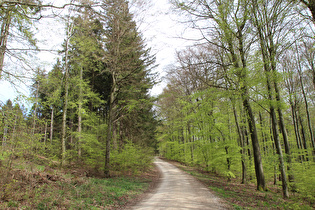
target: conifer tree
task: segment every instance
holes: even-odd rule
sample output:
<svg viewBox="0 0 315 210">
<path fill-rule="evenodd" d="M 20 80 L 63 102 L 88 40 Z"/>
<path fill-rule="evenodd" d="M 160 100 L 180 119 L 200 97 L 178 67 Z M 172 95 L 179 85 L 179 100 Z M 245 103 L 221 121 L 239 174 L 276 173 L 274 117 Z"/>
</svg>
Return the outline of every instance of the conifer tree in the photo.
<svg viewBox="0 0 315 210">
<path fill-rule="evenodd" d="M 129 11 L 128 1 L 122 0 L 105 0 L 103 9 L 106 11 L 105 48 L 105 54 L 104 61 L 106 64 L 106 71 L 110 74 L 111 82 L 111 86 L 109 98 L 107 106 L 108 111 L 106 147 L 105 162 L 105 175 L 109 177 L 110 151 L 110 143 L 112 142 L 117 143 L 116 134 L 118 126 L 119 127 L 120 136 L 128 137 L 130 129 L 137 127 L 133 124 L 129 125 L 123 123 L 127 123 L 123 119 L 131 119 L 126 116 L 132 112 L 136 113 L 134 108 L 136 104 L 132 102 L 143 103 L 140 99 L 147 100 L 147 92 L 151 85 L 149 76 L 148 67 L 155 61 L 148 54 L 148 50 L 145 50 L 142 39 L 137 29 L 136 24 L 133 20 L 132 14 Z M 143 110 L 139 110 L 138 112 L 144 112 L 149 110 L 143 106 Z"/>
</svg>

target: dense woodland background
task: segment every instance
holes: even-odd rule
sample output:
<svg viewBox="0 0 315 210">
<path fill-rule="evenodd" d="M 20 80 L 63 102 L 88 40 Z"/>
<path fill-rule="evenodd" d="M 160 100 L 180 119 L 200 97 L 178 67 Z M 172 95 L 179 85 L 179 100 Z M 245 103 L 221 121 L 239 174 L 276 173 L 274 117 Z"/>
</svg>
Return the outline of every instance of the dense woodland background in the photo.
<svg viewBox="0 0 315 210">
<path fill-rule="evenodd" d="M 198 32 L 199 37 L 194 37 L 196 44 L 176 52 L 177 62 L 168 67 L 165 78 L 167 85 L 158 99 L 149 95 L 149 91 L 156 83 L 156 76 L 153 72 L 155 65 L 155 57 L 146 44 L 129 9 L 129 3 L 124 0 L 105 0 L 98 2 L 85 0 L 73 1 L 59 8 L 39 1 L 1 1 L 0 6 L 1 33 L 0 42 L 0 80 L 23 80 L 23 74 L 10 68 L 10 63 L 21 63 L 26 69 L 30 67 L 29 55 L 38 50 L 34 36 L 36 29 L 32 26 L 43 17 L 48 8 L 68 10 L 65 16 L 53 16 L 64 23 L 66 32 L 60 56 L 52 69 L 32 68 L 31 108 L 27 109 L 19 100 L 2 102 L 0 116 L 0 168 L 9 171 L 17 158 L 25 159 L 40 158 L 49 160 L 62 167 L 73 165 L 87 167 L 106 177 L 119 174 L 135 174 L 149 169 L 152 158 L 156 154 L 225 176 L 229 180 L 238 180 L 244 184 L 254 182 L 259 190 L 268 190 L 268 186 L 275 185 L 281 186 L 283 197 L 287 198 L 296 193 L 301 194 L 311 202 L 315 203 L 315 166 L 314 107 L 315 70 L 314 25 L 315 1 L 273 0 L 201 0 L 197 1 L 181 0 L 172 0 L 173 10 L 178 16 L 178 20 L 187 27 Z M 26 49 L 12 49 L 17 43 L 22 43 Z"/>
<path fill-rule="evenodd" d="M 144 171 L 149 165 L 153 152 L 157 147 L 155 138 L 157 122 L 152 106 L 155 100 L 148 93 L 155 83 L 155 74 L 151 73 L 155 63 L 155 58 L 146 46 L 133 18 L 126 1 L 105 1 L 98 4 L 88 1 L 73 1 L 62 7 L 69 10 L 63 17 L 55 16 L 65 23 L 66 36 L 63 43 L 63 49 L 59 53 L 62 59 L 58 59 L 52 69 L 34 69 L 31 90 L 31 109 L 27 110 L 22 104 L 9 100 L 1 106 L 1 156 L 7 167 L 11 167 L 11 161 L 15 156 L 24 157 L 42 155 L 46 158 L 60 160 L 61 167 L 72 163 L 85 164 L 99 172 L 103 171 L 107 178 L 111 173 Z M 6 1 L 1 4 L 1 35 L 2 62 L 21 60 L 27 57 L 16 53 L 8 47 L 10 40 L 28 42 L 24 47 L 36 51 L 36 43 L 33 37 L 32 24 L 39 19 L 43 18 L 41 12 L 45 12 L 45 8 L 60 9 L 50 5 L 43 5 L 38 1 Z M 7 65 L 1 65 L 1 79 L 12 79 L 11 73 L 6 69 Z M 18 79 L 23 78 L 20 74 L 12 76 Z M 29 65 L 25 60 L 25 65 Z"/>
</svg>

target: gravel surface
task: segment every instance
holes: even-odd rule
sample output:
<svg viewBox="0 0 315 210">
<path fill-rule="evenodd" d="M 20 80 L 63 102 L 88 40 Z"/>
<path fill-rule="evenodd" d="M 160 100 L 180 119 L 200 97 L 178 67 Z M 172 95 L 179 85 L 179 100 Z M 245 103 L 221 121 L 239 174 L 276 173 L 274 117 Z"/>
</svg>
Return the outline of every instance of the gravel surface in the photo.
<svg viewBox="0 0 315 210">
<path fill-rule="evenodd" d="M 182 171 L 175 166 L 156 157 L 155 163 L 161 172 L 162 173 L 160 183 L 157 189 L 147 195 L 145 199 L 140 202 L 136 205 L 131 208 L 139 210 L 144 209 L 150 209 L 154 210 L 161 209 L 198 209 L 202 210 L 209 209 L 226 209 L 223 203 L 221 203 L 219 198 L 212 193 L 202 184 L 193 177 Z"/>
</svg>

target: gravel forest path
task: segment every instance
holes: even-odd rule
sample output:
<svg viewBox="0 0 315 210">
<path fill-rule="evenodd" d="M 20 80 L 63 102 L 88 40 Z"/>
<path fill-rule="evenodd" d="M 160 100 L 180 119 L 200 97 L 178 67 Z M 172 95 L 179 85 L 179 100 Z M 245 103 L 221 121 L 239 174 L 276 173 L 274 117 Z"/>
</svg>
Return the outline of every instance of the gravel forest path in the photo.
<svg viewBox="0 0 315 210">
<path fill-rule="evenodd" d="M 148 210 L 152 209 L 156 210 L 161 209 L 193 209 L 197 210 L 214 209 L 226 209 L 224 205 L 219 198 L 212 193 L 202 184 L 193 177 L 184 172 L 173 165 L 169 163 L 158 158 L 156 158 L 155 163 L 161 172 L 161 179 L 157 189 L 147 195 L 146 198 L 133 207 L 132 209 L 141 210 Z"/>
</svg>

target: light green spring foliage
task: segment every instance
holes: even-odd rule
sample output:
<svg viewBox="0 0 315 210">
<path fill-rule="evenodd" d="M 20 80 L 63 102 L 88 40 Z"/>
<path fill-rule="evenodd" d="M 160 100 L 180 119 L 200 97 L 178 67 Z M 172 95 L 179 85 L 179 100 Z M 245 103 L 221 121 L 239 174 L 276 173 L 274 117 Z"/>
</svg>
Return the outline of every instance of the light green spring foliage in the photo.
<svg viewBox="0 0 315 210">
<path fill-rule="evenodd" d="M 151 167 L 151 163 L 153 162 L 153 149 L 148 148 L 144 148 L 136 145 L 131 142 L 127 142 L 122 149 L 113 151 L 111 155 L 112 160 L 111 162 L 111 166 L 112 170 L 118 172 L 118 173 L 136 175 L 146 171 Z"/>
<path fill-rule="evenodd" d="M 183 107 L 180 117 L 171 121 L 166 122 L 170 125 L 165 125 L 165 129 L 170 128 L 168 135 L 163 135 L 160 142 L 160 152 L 167 158 L 183 162 L 194 165 L 198 165 L 208 171 L 211 171 L 219 173 L 223 175 L 233 173 L 229 170 L 237 171 L 240 166 L 239 163 L 240 155 L 240 148 L 237 144 L 236 135 L 228 129 L 233 121 L 228 120 L 231 114 L 223 99 L 218 101 L 215 98 L 220 96 L 220 94 L 216 95 L 215 90 L 201 91 L 189 97 L 188 97 L 186 101 L 178 101 Z M 227 161 L 229 161 L 230 168 L 229 169 Z M 175 107 L 179 105 L 174 104 Z"/>
<path fill-rule="evenodd" d="M 238 135 L 232 108 L 229 93 L 224 94 L 220 91 L 213 89 L 209 89 L 204 91 L 198 91 L 190 96 L 184 97 L 169 94 L 160 100 L 161 113 L 165 119 L 164 125 L 160 126 L 161 134 L 159 137 L 159 149 L 161 154 L 168 159 L 179 161 L 190 165 L 197 166 L 204 170 L 217 173 L 227 178 L 227 180 L 242 178 L 242 147 L 238 139 Z M 294 182 L 290 183 L 290 188 L 291 192 L 298 192 L 312 200 L 310 196 L 314 196 L 313 184 L 315 181 L 312 177 L 314 170 L 314 164 L 312 161 L 300 163 L 299 158 L 303 155 L 310 158 L 311 150 L 305 151 L 298 150 L 292 145 L 292 157 L 293 163 L 288 175 L 294 175 Z M 269 182 L 273 182 L 275 174 L 279 178 L 278 163 L 278 156 L 275 151 L 270 131 L 269 120 L 264 114 L 261 124 L 259 118 L 257 118 L 257 127 L 260 140 L 262 157 L 266 179 Z M 248 135 L 244 146 L 247 181 L 255 183 L 255 176 L 254 163 L 252 155 L 252 146 Z M 242 127 L 247 126 L 242 117 L 242 110 L 239 110 L 240 102 L 237 101 L 235 105 L 237 109 L 239 124 Z M 289 132 L 291 145 L 295 143 L 294 132 Z M 281 181 L 277 180 L 277 184 L 281 187 Z M 254 108 L 259 111 L 259 105 Z M 169 106 L 164 107 L 165 103 Z M 171 105 L 168 103 L 172 101 Z"/>
</svg>

